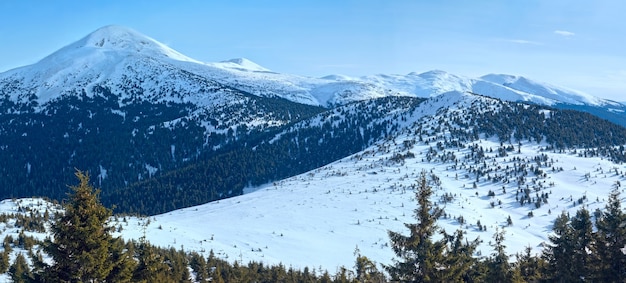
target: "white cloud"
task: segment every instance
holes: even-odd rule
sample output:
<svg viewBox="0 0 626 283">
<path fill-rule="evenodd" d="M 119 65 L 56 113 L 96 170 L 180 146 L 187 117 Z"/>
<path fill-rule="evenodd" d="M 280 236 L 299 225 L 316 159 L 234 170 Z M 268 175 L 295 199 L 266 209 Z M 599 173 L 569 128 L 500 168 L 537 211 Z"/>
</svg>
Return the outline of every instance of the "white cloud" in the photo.
<svg viewBox="0 0 626 283">
<path fill-rule="evenodd" d="M 575 33 L 567 31 L 561 30 L 555 30 L 554 32 L 555 34 L 567 37 L 574 36 L 575 34 Z"/>
<path fill-rule="evenodd" d="M 538 45 L 542 45 L 542 43 L 540 42 L 526 40 L 518 39 L 510 39 L 505 41 L 518 44 Z"/>
</svg>

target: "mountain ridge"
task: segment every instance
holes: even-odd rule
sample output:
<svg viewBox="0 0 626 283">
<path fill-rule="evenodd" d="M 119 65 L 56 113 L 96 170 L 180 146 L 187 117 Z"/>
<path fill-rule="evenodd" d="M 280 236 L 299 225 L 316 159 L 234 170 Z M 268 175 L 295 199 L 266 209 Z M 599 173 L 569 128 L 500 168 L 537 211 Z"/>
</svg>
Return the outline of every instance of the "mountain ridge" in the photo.
<svg viewBox="0 0 626 283">
<path fill-rule="evenodd" d="M 623 104 L 595 97 L 586 93 L 535 81 L 520 76 L 491 74 L 476 78 L 464 77 L 437 70 L 420 73 L 413 72 L 406 75 L 374 75 L 359 77 L 352 77 L 340 75 L 329 75 L 322 78 L 315 78 L 274 72 L 245 58 L 238 58 L 215 63 L 203 62 L 190 58 L 143 34 L 123 26 L 110 25 L 101 28 L 48 56 L 37 63 L 0 73 L 0 85 L 11 85 L 7 82 L 22 81 L 24 91 L 33 91 L 42 97 L 40 104 L 47 102 L 44 89 L 53 89 L 47 93 L 73 88 L 77 83 L 86 84 L 107 81 L 108 77 L 119 77 L 124 71 L 114 66 L 124 67 L 123 62 L 127 56 L 142 57 L 149 61 L 159 60 L 168 65 L 259 96 L 272 97 L 281 97 L 295 102 L 326 107 L 341 105 L 355 101 L 385 96 L 415 96 L 424 98 L 454 90 L 463 92 L 470 91 L 510 101 L 524 101 L 546 105 L 564 104 L 604 107 L 608 106 L 624 108 Z M 86 70 L 95 73 L 88 77 L 81 77 L 80 73 Z M 97 64 L 100 59 L 105 64 Z"/>
</svg>

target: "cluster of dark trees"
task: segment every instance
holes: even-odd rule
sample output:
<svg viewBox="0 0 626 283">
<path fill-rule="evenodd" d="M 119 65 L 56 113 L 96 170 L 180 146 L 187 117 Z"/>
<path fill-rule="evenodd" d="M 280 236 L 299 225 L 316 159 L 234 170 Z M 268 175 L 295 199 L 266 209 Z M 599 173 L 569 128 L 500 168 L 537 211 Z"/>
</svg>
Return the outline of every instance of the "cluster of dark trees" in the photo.
<svg viewBox="0 0 626 283">
<path fill-rule="evenodd" d="M 483 133 L 489 136 L 497 136 L 501 142 L 512 143 L 527 140 L 539 143 L 545 141 L 550 145 L 547 149 L 563 151 L 568 149 L 583 148 L 594 149 L 589 151 L 588 157 L 595 156 L 605 156 L 618 163 L 626 162 L 626 152 L 623 146 L 626 142 L 626 128 L 585 112 L 563 109 L 558 109 L 537 105 L 518 103 L 506 103 L 497 111 L 475 111 L 475 117 L 469 120 L 456 119 L 457 125 L 463 128 L 473 128 L 476 134 Z"/>
<path fill-rule="evenodd" d="M 151 215 L 179 208 L 200 204 L 214 200 L 241 195 L 245 187 L 264 184 L 309 171 L 360 151 L 396 130 L 399 122 L 404 116 L 389 116 L 388 112 L 394 109 L 405 108 L 408 114 L 424 100 L 420 99 L 390 97 L 348 105 L 324 112 L 310 119 L 286 128 L 281 132 L 274 132 L 255 143 L 235 143 L 224 153 L 203 158 L 186 167 L 168 172 L 119 190 L 115 189 L 105 194 L 103 202 L 108 205 L 115 205 L 119 207 L 118 211 Z M 118 202 L 107 202 L 108 198 Z M 279 133 L 280 138 L 274 138 Z"/>
<path fill-rule="evenodd" d="M 124 101 L 107 88 L 95 86 L 91 97 L 85 94 L 65 95 L 48 103 L 39 111 L 35 111 L 34 106 L 27 111 L 17 111 L 14 103 L 4 97 L 0 97 L 0 163 L 4 164 L 0 169 L 0 199 L 40 196 L 61 200 L 65 197 L 66 187 L 73 179 L 74 168 L 84 168 L 94 175 L 94 179 L 103 190 L 102 199 L 107 205 L 115 205 L 120 212 L 140 211 L 145 214 L 154 213 L 120 202 L 120 194 L 113 191 L 133 190 L 131 185 L 154 176 L 154 171 L 161 173 L 182 168 L 200 160 L 207 160 L 236 148 L 255 143 L 288 124 L 302 120 L 322 112 L 324 108 L 294 103 L 280 98 L 263 98 L 233 90 L 232 97 L 228 97 L 223 104 L 215 107 L 204 107 L 192 103 L 154 102 L 137 98 L 131 101 Z M 182 200 L 183 204 L 157 205 L 160 213 L 165 207 L 169 210 L 209 201 L 201 195 L 193 195 L 194 201 Z M 280 121 L 276 125 L 262 124 L 255 126 L 245 126 L 246 122 L 257 121 Z M 156 196 L 164 192 L 156 191 L 151 194 Z M 178 187 L 170 187 L 173 193 Z M 237 132 L 228 129 L 237 128 Z"/>
<path fill-rule="evenodd" d="M 46 104 L 42 111 L 16 111 L 8 100 L 0 103 L 0 159 L 4 165 L 0 170 L 0 198 L 43 196 L 61 201 L 65 196 L 65 184 L 72 182 L 74 168 L 84 168 L 91 172 L 102 191 L 101 199 L 106 206 L 115 207 L 116 212 L 150 215 L 239 195 L 246 186 L 261 184 L 305 172 L 359 151 L 393 132 L 401 119 L 405 119 L 423 99 L 391 97 L 328 109 L 295 103 L 283 99 L 259 97 L 240 91 L 231 90 L 235 102 L 212 107 L 203 108 L 191 103 L 155 102 L 139 99 L 140 95 L 129 101 L 123 101 L 107 88 L 96 86 L 92 91 L 97 95 L 89 96 L 85 94 L 67 95 Z M 280 121 L 280 123 L 246 126 L 246 121 Z M 389 115 L 397 108 L 404 114 Z M 207 133 L 207 127 L 216 129 Z"/>
<path fill-rule="evenodd" d="M 421 174 L 416 189 L 416 199 L 419 207 L 415 210 L 416 224 L 405 224 L 411 233 L 407 236 L 394 232 L 389 232 L 392 247 L 398 258 L 393 265 L 385 266 L 393 282 L 626 282 L 626 215 L 622 209 L 619 189 L 615 188 L 611 194 L 605 210 L 595 212 L 595 226 L 589 211 L 581 207 L 573 218 L 564 213 L 557 218 L 550 237 L 550 242 L 539 256 L 531 254 L 531 247 L 515 255 L 516 260 L 512 261 L 511 256 L 506 254 L 503 242 L 505 235 L 504 230 L 497 231 L 491 244 L 493 248 L 492 254 L 486 257 L 475 257 L 475 250 L 480 241 L 476 239 L 469 241 L 463 237 L 464 233 L 460 230 L 451 235 L 437 229 L 436 221 L 442 214 L 442 210 L 431 203 L 429 199 L 433 192 L 428 184 L 426 173 Z M 439 240 L 434 240 L 434 234 L 439 232 L 443 235 Z"/>
</svg>

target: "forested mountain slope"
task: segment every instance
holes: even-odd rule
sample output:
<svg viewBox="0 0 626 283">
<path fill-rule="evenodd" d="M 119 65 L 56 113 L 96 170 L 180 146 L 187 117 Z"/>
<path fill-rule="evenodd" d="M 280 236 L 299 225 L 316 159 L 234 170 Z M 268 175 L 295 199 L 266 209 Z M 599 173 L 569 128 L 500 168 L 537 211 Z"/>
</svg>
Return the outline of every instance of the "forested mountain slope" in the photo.
<svg viewBox="0 0 626 283">
<path fill-rule="evenodd" d="M 124 227 L 124 237 L 139 238 L 146 230 L 151 242 L 163 246 L 184 245 L 186 249 L 213 251 L 220 257 L 276 263 L 287 262 L 297 267 L 321 265 L 325 269 L 333 270 L 338 266 L 352 266 L 355 248 L 378 263 L 389 264 L 393 256 L 387 234 L 388 230 L 409 233 L 403 223 L 415 223 L 413 212 L 416 206 L 414 196 L 415 182 L 421 171 L 428 172 L 434 192 L 432 202 L 445 211 L 438 224 L 450 234 L 458 228 L 467 233 L 468 240 L 478 237 L 482 240 L 477 258 L 492 254 L 493 234 L 504 229 L 506 252 L 511 256 L 529 246 L 533 255 L 539 253 L 548 242 L 555 218 L 563 212 L 573 214 L 583 206 L 596 216 L 605 207 L 610 192 L 626 179 L 623 160 L 625 138 L 624 129 L 589 114 L 501 101 L 481 96 L 454 92 L 422 102 L 393 133 L 362 151 L 324 166 L 296 176 L 257 187 L 244 195 L 150 217 L 146 221 Z M 549 130 L 556 122 L 564 129 L 553 133 Z M 563 143 L 552 143 L 556 138 Z"/>
</svg>

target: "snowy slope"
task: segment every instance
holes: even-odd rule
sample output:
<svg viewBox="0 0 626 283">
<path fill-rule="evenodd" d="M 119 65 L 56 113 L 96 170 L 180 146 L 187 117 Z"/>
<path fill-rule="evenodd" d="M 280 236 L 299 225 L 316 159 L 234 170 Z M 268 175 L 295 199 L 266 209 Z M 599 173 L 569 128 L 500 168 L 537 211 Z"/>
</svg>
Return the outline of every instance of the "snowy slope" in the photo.
<svg viewBox="0 0 626 283">
<path fill-rule="evenodd" d="M 416 205 L 411 187 L 422 170 L 438 176 L 439 182 L 434 182 L 435 194 L 432 200 L 444 208 L 448 217 L 439 221 L 440 226 L 450 232 L 459 229 L 468 231 L 470 238 L 479 237 L 483 240 L 481 251 L 484 256 L 491 253 L 489 243 L 497 228 L 506 230 L 506 249 L 511 255 L 529 245 L 538 253 L 551 230 L 553 220 L 564 210 L 573 214 L 582 206 L 576 203 L 580 200 L 591 211 L 604 207 L 604 202 L 616 181 L 624 180 L 624 167 L 602 158 L 584 158 L 572 152 L 558 153 L 543 150 L 546 145 L 525 142 L 505 156 L 498 156 L 500 142 L 484 138 L 470 143 L 466 148 L 433 149 L 437 141 L 443 141 L 450 133 L 445 129 L 436 133 L 433 129 L 444 119 L 452 122 L 452 117 L 464 117 L 466 109 L 481 109 L 485 111 L 498 111 L 498 105 L 486 98 L 454 92 L 432 99 L 417 108 L 399 135 L 377 144 L 357 154 L 304 174 L 257 188 L 249 188 L 250 194 L 162 214 L 124 224 L 123 237 L 137 239 L 145 234 L 151 242 L 159 245 L 207 252 L 211 250 L 223 258 L 246 261 L 255 260 L 270 263 L 282 263 L 298 267 L 320 267 L 333 271 L 339 266 L 352 267 L 354 260 L 353 250 L 358 247 L 362 253 L 379 263 L 390 263 L 393 255 L 388 245 L 387 230 L 406 231 L 402 223 L 414 222 L 412 212 Z M 477 179 L 470 169 L 475 167 L 474 160 L 467 157 L 472 154 L 472 147 L 486 148 L 484 162 L 493 177 L 506 174 L 506 168 L 535 165 L 538 155 L 547 160 L 541 167 L 547 176 L 529 174 L 524 181 L 491 181 L 484 177 Z M 531 197 L 544 193 L 549 195 L 548 201 L 538 208 L 532 203 L 522 206 L 517 202 L 518 190 L 527 186 L 531 189 Z M 420 142 L 415 130 L 419 126 L 432 132 Z M 438 156 L 454 155 L 460 166 L 451 161 L 441 161 Z M 506 220 L 509 215 L 515 224 L 507 227 Z M 476 225 L 478 221 L 488 229 L 482 232 Z M 461 225 L 456 218 L 463 216 L 465 223 Z M 493 191 L 496 196 L 488 197 L 488 191 Z M 534 217 L 527 216 L 532 211 Z"/>
<path fill-rule="evenodd" d="M 270 72 L 270 70 L 263 67 L 245 58 L 236 58 L 217 63 L 209 64 L 221 68 L 232 69 L 247 72 Z"/>
<path fill-rule="evenodd" d="M 28 228 L 24 227 L 23 221 L 18 221 L 19 217 L 25 217 L 45 219 L 46 213 L 51 217 L 61 209 L 59 205 L 53 204 L 41 198 L 28 198 L 24 199 L 20 199 L 4 200 L 0 201 L 0 214 L 8 217 L 4 220 L 0 222 L 0 237 L 4 240 L 11 236 L 16 242 L 20 237 L 20 233 L 27 237 L 32 237 L 42 242 L 49 234 L 50 222 L 45 223 L 43 229 L 46 231 L 39 231 L 37 225 L 32 225 Z M 21 254 L 26 257 L 29 262 L 28 251 L 23 245 L 21 246 L 14 243 L 12 250 L 9 254 L 9 263 L 12 264 L 17 256 Z M 0 275 L 0 282 L 13 282 L 7 272 Z M 41 248 L 35 245 L 33 250 L 38 250 Z"/>
<path fill-rule="evenodd" d="M 480 195 L 476 196 L 471 188 L 472 180 L 466 178 L 454 179 L 455 171 L 449 171 L 445 165 L 422 164 L 416 159 L 403 164 L 387 165 L 378 161 L 390 159 L 391 155 L 372 154 L 371 156 L 356 155 L 353 159 L 346 159 L 320 169 L 264 187 L 246 195 L 150 217 L 150 224 L 145 228 L 149 241 L 158 245 L 202 251 L 212 250 L 221 257 L 244 262 L 254 260 L 277 264 L 281 262 L 296 267 L 320 267 L 333 271 L 339 266 L 352 267 L 354 260 L 353 251 L 358 246 L 362 253 L 379 263 L 389 264 L 394 256 L 388 244 L 387 230 L 404 231 L 403 223 L 414 223 L 412 214 L 415 204 L 410 187 L 421 170 L 430 170 L 442 179 L 442 185 L 437 188 L 433 201 L 438 201 L 445 192 L 455 193 L 455 201 L 445 206 L 446 212 L 454 217 L 463 216 L 468 224 L 460 225 L 453 219 L 440 220 L 438 224 L 449 232 L 461 228 L 469 232 L 470 238 L 479 237 L 485 242 L 481 248 L 483 255 L 488 255 L 491 251 L 487 244 L 498 226 L 507 231 L 506 242 L 508 253 L 521 252 L 525 246 L 531 246 L 537 253 L 551 230 L 553 220 L 564 209 L 573 215 L 578 207 L 572 207 L 572 202 L 584 194 L 591 200 L 588 204 L 590 211 L 603 206 L 613 182 L 623 178 L 607 172 L 616 165 L 596 157 L 586 160 L 570 155 L 549 155 L 560 160 L 555 164 L 566 167 L 566 172 L 554 175 L 551 179 L 560 190 L 554 190 L 549 205 L 533 210 L 534 218 L 528 218 L 529 207 L 517 208 L 514 193 L 503 194 L 500 186 L 482 184 L 478 190 Z M 123 237 L 137 239 L 143 235 L 143 226 L 131 221 L 128 227 L 124 227 Z M 524 145 L 522 157 L 539 152 L 536 147 Z M 416 147 L 417 158 L 423 157 L 427 147 Z M 482 233 L 475 225 L 479 219 L 488 229 Z M 502 200 L 503 204 L 491 209 L 490 201 Z M 591 181 L 582 181 L 584 174 L 593 172 Z M 510 227 L 505 227 L 509 214 L 515 223 Z M 489 189 L 497 192 L 493 199 L 486 196 Z M 498 143 L 483 142 L 485 146 L 497 146 Z M 577 164 L 576 169 L 570 164 Z"/>
</svg>

